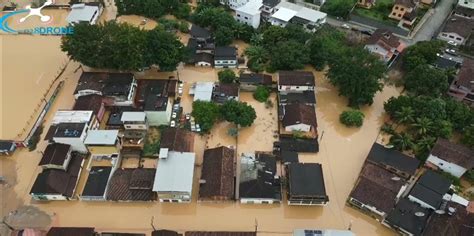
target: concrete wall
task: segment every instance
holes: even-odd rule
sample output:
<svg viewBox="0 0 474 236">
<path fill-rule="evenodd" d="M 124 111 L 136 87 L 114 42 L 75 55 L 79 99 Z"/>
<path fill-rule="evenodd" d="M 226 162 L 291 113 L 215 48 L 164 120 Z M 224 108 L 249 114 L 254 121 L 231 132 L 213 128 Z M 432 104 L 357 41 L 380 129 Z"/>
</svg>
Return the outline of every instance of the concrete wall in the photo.
<svg viewBox="0 0 474 236">
<path fill-rule="evenodd" d="M 430 154 L 430 155 L 427 160 L 427 162 L 429 162 L 445 172 L 450 173 L 450 174 L 459 178 L 468 170 L 464 168 L 453 163 L 448 162 L 444 160 Z"/>
</svg>

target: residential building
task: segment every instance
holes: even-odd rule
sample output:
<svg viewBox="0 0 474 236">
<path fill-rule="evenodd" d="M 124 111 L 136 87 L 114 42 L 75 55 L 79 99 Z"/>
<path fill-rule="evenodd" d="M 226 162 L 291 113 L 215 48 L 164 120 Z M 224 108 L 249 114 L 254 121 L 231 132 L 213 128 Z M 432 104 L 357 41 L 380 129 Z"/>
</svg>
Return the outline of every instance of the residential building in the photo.
<svg viewBox="0 0 474 236">
<path fill-rule="evenodd" d="M 136 91 L 137 83 L 132 73 L 118 73 L 96 72 L 83 72 L 80 78 L 74 93 L 76 99 L 82 96 L 93 94 L 102 95 L 106 98 L 102 101 L 109 106 L 129 106 L 133 105 L 133 101 Z"/>
<path fill-rule="evenodd" d="M 74 4 L 70 7 L 71 9 L 68 16 L 67 15 L 66 21 L 70 24 L 77 24 L 82 22 L 86 22 L 92 25 L 96 24 L 97 21 L 101 14 L 103 9 L 102 4 L 98 2 L 93 2 L 95 3 L 80 3 Z"/>
<path fill-rule="evenodd" d="M 49 132 L 51 132 L 52 140 L 57 143 L 68 144 L 72 147 L 72 150 L 82 153 L 87 153 L 88 151 L 87 147 L 85 146 L 84 141 L 87 135 L 88 127 L 86 123 L 61 123 L 51 127 Z"/>
<path fill-rule="evenodd" d="M 240 203 L 247 204 L 269 204 L 280 203 L 282 199 L 280 178 L 277 173 L 276 161 L 274 155 L 263 153 L 253 153 L 249 154 L 242 154 L 240 161 L 239 189 L 237 195 L 240 200 Z"/>
<path fill-rule="evenodd" d="M 318 229 L 314 230 L 308 229 L 297 229 L 293 231 L 293 236 L 355 236 L 355 235 L 352 231 L 348 230 L 344 230 L 324 229 L 325 230 Z"/>
<path fill-rule="evenodd" d="M 194 65 L 200 67 L 210 67 L 214 66 L 214 55 L 209 53 L 203 52 L 201 53 L 195 53 L 193 57 L 192 55 Z"/>
<path fill-rule="evenodd" d="M 54 143 L 48 145 L 43 153 L 42 159 L 40 161 L 38 165 L 45 169 L 55 169 L 62 170 L 66 171 L 68 167 L 72 157 L 72 150 L 71 146 L 67 144 Z"/>
<path fill-rule="evenodd" d="M 255 91 L 258 86 L 265 86 L 269 88 L 272 86 L 272 77 L 271 75 L 252 73 L 244 73 L 239 75 L 239 81 L 240 89 L 246 91 Z"/>
<path fill-rule="evenodd" d="M 460 5 L 458 4 L 453 11 L 454 15 L 467 18 L 473 20 L 474 20 L 474 7 L 470 8 L 465 6 L 466 5 Z M 465 2 L 470 2 L 468 1 L 461 0 L 459 1 L 461 4 Z"/>
<path fill-rule="evenodd" d="M 147 117 L 145 112 L 123 112 L 121 118 L 121 120 L 125 129 L 130 130 L 147 130 L 148 126 Z"/>
<path fill-rule="evenodd" d="M 42 201 L 63 200 L 73 200 L 79 178 L 82 169 L 83 161 L 83 157 L 73 152 L 70 162 L 66 170 L 52 169 L 44 169 L 37 177 L 31 189 L 30 194 L 34 200 Z"/>
<path fill-rule="evenodd" d="M 369 9 L 373 7 L 376 3 L 376 0 L 358 0 L 357 3 L 358 6 L 364 8 Z"/>
<path fill-rule="evenodd" d="M 281 106 L 283 106 L 295 104 L 300 104 L 304 105 L 313 106 L 316 104 L 316 96 L 314 91 L 302 91 L 304 92 L 284 93 L 280 93 L 278 94 L 279 104 Z"/>
<path fill-rule="evenodd" d="M 406 155 L 398 151 L 384 147 L 382 144 L 374 143 L 367 157 L 367 162 L 377 165 L 381 167 L 399 175 L 406 179 L 408 179 L 414 175 L 420 164 L 420 162 L 416 159 Z"/>
<path fill-rule="evenodd" d="M 91 227 L 51 227 L 46 235 L 47 236 L 92 236 L 96 236 L 95 228 Z"/>
<path fill-rule="evenodd" d="M 363 167 L 352 191 L 348 199 L 348 203 L 352 206 L 362 210 L 362 211 L 375 218 L 381 220 L 391 211 L 402 194 L 408 186 L 406 180 L 398 175 L 378 166 L 368 162 L 366 162 Z"/>
<path fill-rule="evenodd" d="M 212 82 L 195 82 L 197 83 L 193 84 L 189 91 L 190 95 L 193 95 L 194 97 L 193 101 L 199 101 L 197 100 L 204 101 L 211 101 L 213 93 L 214 83 Z"/>
<path fill-rule="evenodd" d="M 474 235 L 474 227 L 472 227 L 472 222 L 474 222 L 474 214 L 470 213 L 466 208 L 466 206 L 457 203 L 451 202 L 447 206 L 447 211 L 435 213 L 430 216 L 423 232 L 423 236 L 442 235 Z"/>
<path fill-rule="evenodd" d="M 237 49 L 234 47 L 224 46 L 222 47 L 217 47 L 215 48 L 214 57 L 214 67 L 217 68 L 237 68 L 238 64 L 237 57 Z"/>
<path fill-rule="evenodd" d="M 293 151 L 281 151 L 279 154 L 281 163 L 285 165 L 288 165 L 294 163 L 299 163 L 299 160 L 298 153 Z"/>
<path fill-rule="evenodd" d="M 235 10 L 240 7 L 244 6 L 246 4 L 252 0 L 220 0 L 220 4 L 228 6 L 230 9 Z"/>
<path fill-rule="evenodd" d="M 468 147 L 458 144 L 453 143 L 445 139 L 439 138 L 436 143 L 432 149 L 430 154 L 426 162 L 426 166 L 434 166 L 434 168 L 447 172 L 456 177 L 460 178 L 465 172 L 474 168 L 474 150 Z"/>
<path fill-rule="evenodd" d="M 169 151 L 166 158 L 160 158 L 158 161 L 158 166 L 156 172 L 155 179 L 153 187 L 153 191 L 157 193 L 160 202 L 188 203 L 191 202 L 192 197 L 192 193 L 195 158 L 195 153 L 189 152 L 181 152 Z"/>
<path fill-rule="evenodd" d="M 79 111 L 75 110 L 58 110 L 53 118 L 51 122 L 51 126 L 55 126 L 62 123 L 85 123 L 88 128 L 92 130 L 94 129 L 98 129 L 99 127 L 99 123 L 95 116 L 93 111 L 91 110 L 83 110 Z"/>
<path fill-rule="evenodd" d="M 288 205 L 306 205 L 310 206 L 317 205 L 325 205 L 329 202 L 329 198 L 326 193 L 323 172 L 321 164 L 317 163 L 293 163 L 287 166 L 288 184 Z"/>
<path fill-rule="evenodd" d="M 88 132 L 88 133 L 84 143 L 87 147 L 90 153 L 93 158 L 107 158 L 107 159 L 118 156 L 120 152 L 121 147 L 121 143 L 118 135 L 120 130 L 92 130 Z"/>
<path fill-rule="evenodd" d="M 104 116 L 105 112 L 105 103 L 101 100 L 104 98 L 100 95 L 94 94 L 90 94 L 92 95 L 87 95 L 78 97 L 75 102 L 74 106 L 72 110 L 77 111 L 92 111 L 95 116 L 99 122 L 101 122 Z"/>
<path fill-rule="evenodd" d="M 314 106 L 307 105 L 303 104 L 295 103 L 294 104 L 286 105 L 284 106 L 283 115 L 281 122 L 286 132 L 292 132 L 296 131 L 307 132 L 317 132 L 317 124 L 315 108 Z"/>
<path fill-rule="evenodd" d="M 443 69 L 452 69 L 457 70 L 462 67 L 460 66 L 462 65 L 464 60 L 462 57 L 454 55 L 448 53 L 444 53 L 440 54 L 438 52 L 436 62 L 433 63 L 433 64 L 436 68 Z"/>
<path fill-rule="evenodd" d="M 233 100 L 238 101 L 239 99 L 239 85 L 234 83 L 230 84 L 222 83 L 216 83 L 213 88 L 212 99 L 214 102 L 221 103 L 221 104 L 227 101 Z"/>
<path fill-rule="evenodd" d="M 261 9 L 261 16 L 263 21 L 268 21 L 271 16 L 272 15 L 277 11 L 276 7 L 280 2 L 282 0 L 263 0 L 262 3 L 263 7 Z"/>
<path fill-rule="evenodd" d="M 207 41 L 212 38 L 212 36 L 211 32 L 207 29 L 194 24 L 191 27 L 190 32 L 189 32 L 192 38 L 198 41 Z"/>
<path fill-rule="evenodd" d="M 408 199 L 402 198 L 397 204 L 395 208 L 389 213 L 382 223 L 386 226 L 394 229 L 404 235 L 414 236 L 415 235 L 421 235 L 426 225 L 428 218 L 431 213 L 430 210 L 421 207 L 417 204 L 409 201 Z"/>
<path fill-rule="evenodd" d="M 393 5 L 392 10 L 388 17 L 392 19 L 398 20 L 402 20 L 403 16 L 406 14 L 410 14 L 411 12 L 416 10 L 417 4 L 412 0 L 395 0 L 394 7 Z"/>
<path fill-rule="evenodd" d="M 136 106 L 142 107 L 146 115 L 147 122 L 149 126 L 154 126 L 167 125 L 170 123 L 172 112 L 172 100 L 169 96 L 176 96 L 176 91 L 175 93 L 177 81 L 175 80 L 139 80 L 137 90 L 137 95 L 135 99 Z"/>
<path fill-rule="evenodd" d="M 187 47 L 191 54 L 189 61 L 186 62 L 189 64 L 194 64 L 195 66 L 208 67 L 213 66 L 214 62 L 214 53 L 215 47 L 214 40 L 211 35 L 210 31 L 204 28 L 200 27 L 196 25 L 192 25 L 190 32 L 191 36 L 188 41 Z"/>
<path fill-rule="evenodd" d="M 405 48 L 405 44 L 401 42 L 399 38 L 393 35 L 391 31 L 383 29 L 377 29 L 370 37 L 367 41 L 364 48 L 368 50 L 372 53 L 376 55 L 383 61 L 388 64 L 391 64 Z"/>
<path fill-rule="evenodd" d="M 112 171 L 112 167 L 108 166 L 93 166 L 89 172 L 86 183 L 83 190 L 82 194 L 79 196 L 80 200 L 91 201 L 106 201 L 106 191 L 109 180 L 111 176 Z"/>
<path fill-rule="evenodd" d="M 186 231 L 184 235 L 185 236 L 257 236 L 257 232 L 250 232 L 234 231 L 236 232 L 228 231 Z"/>
<path fill-rule="evenodd" d="M 109 181 L 107 188 L 106 195 L 106 199 L 111 201 L 130 202 L 143 202 L 152 201 L 156 200 L 156 194 L 152 190 L 154 183 L 154 178 L 156 169 L 152 168 L 119 168 L 114 171 Z"/>
<path fill-rule="evenodd" d="M 277 9 L 275 13 L 269 18 L 269 22 L 273 25 L 284 27 L 290 23 L 302 25 L 307 31 L 315 32 L 318 27 L 326 22 L 327 14 L 322 12 L 304 7 L 290 2 L 282 1 L 275 8 Z"/>
<path fill-rule="evenodd" d="M 442 209 L 444 208 L 443 204 L 450 200 L 450 193 L 451 181 L 445 177 L 430 170 L 428 170 L 421 176 L 411 190 L 408 196 L 409 200 L 417 203 L 424 208 L 435 210 Z"/>
<path fill-rule="evenodd" d="M 16 150 L 16 146 L 14 142 L 6 141 L 0 141 L 0 155 L 10 155 Z"/>
<path fill-rule="evenodd" d="M 472 75 L 474 74 L 474 59 L 465 58 L 459 71 L 456 77 L 450 86 L 448 94 L 457 100 L 465 102 L 471 106 L 474 106 L 474 79 Z"/>
<path fill-rule="evenodd" d="M 235 160 L 235 150 L 226 147 L 222 146 L 211 149 L 204 150 L 202 169 L 200 180 L 199 195 L 199 201 L 208 202 L 229 201 L 235 199 L 235 192 L 234 194 L 235 186 L 236 171 Z"/>
<path fill-rule="evenodd" d="M 315 91 L 315 78 L 312 72 L 306 71 L 279 71 L 277 80 L 278 82 L 278 91 L 282 94 L 293 92 Z"/>
<path fill-rule="evenodd" d="M 170 151 L 181 152 L 193 152 L 194 148 L 194 133 L 190 131 L 185 129 L 175 128 L 165 128 L 161 133 L 160 148 L 165 148 Z"/>
<path fill-rule="evenodd" d="M 444 26 L 441 30 L 438 36 L 438 39 L 443 40 L 449 42 L 453 42 L 458 45 L 464 45 L 469 38 L 470 38 L 473 33 L 474 29 L 474 20 L 462 16 L 452 15 L 446 22 Z"/>
<path fill-rule="evenodd" d="M 413 28 L 417 18 L 418 18 L 418 13 L 416 8 L 415 10 L 405 13 L 400 21 L 399 20 L 398 26 L 402 28 L 406 28 L 409 29 Z M 427 2 L 432 0 L 421 0 Z"/>
<path fill-rule="evenodd" d="M 458 0 L 457 6 L 463 7 L 465 8 L 474 9 L 474 1 L 472 0 Z"/>
<path fill-rule="evenodd" d="M 234 16 L 237 22 L 240 22 L 244 24 L 249 25 L 256 29 L 259 27 L 261 19 L 260 20 L 261 14 L 261 9 L 263 5 L 261 0 L 250 0 L 249 2 L 242 6 L 235 9 L 235 16 Z"/>
<path fill-rule="evenodd" d="M 278 152 L 285 151 L 301 152 L 306 153 L 317 153 L 319 150 L 319 146 L 318 141 L 315 137 L 315 139 L 295 139 L 292 137 L 280 137 L 280 140 L 274 143 L 274 145 L 273 149 Z"/>
<path fill-rule="evenodd" d="M 151 236 L 183 236 L 183 235 L 176 232 L 177 231 L 165 230 L 156 230 L 152 231 L 152 232 Z"/>
</svg>

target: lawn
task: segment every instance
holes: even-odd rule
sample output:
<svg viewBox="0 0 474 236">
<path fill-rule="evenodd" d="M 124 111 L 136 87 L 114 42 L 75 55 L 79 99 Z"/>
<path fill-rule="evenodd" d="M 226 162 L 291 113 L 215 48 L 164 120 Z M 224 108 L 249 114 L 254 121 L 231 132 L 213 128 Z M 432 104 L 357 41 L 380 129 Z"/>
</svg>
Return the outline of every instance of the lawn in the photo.
<svg viewBox="0 0 474 236">
<path fill-rule="evenodd" d="M 147 135 L 143 150 L 143 156 L 147 157 L 151 157 L 159 152 L 160 142 L 160 133 L 159 128 L 155 127 L 150 127 Z"/>
<path fill-rule="evenodd" d="M 393 5 L 393 1 L 389 0 L 378 0 L 375 6 L 370 9 L 367 9 L 358 7 L 354 8 L 354 13 L 360 16 L 361 16 L 382 22 L 386 24 L 395 26 L 399 23 L 397 21 L 393 20 L 388 17 L 391 12 Z"/>
</svg>

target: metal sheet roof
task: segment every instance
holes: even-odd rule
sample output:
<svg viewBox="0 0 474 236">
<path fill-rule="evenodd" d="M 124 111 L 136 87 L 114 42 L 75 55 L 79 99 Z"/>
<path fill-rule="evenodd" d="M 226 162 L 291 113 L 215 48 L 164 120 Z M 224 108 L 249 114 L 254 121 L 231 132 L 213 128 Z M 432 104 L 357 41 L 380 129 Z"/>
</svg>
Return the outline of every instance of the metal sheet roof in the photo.
<svg viewBox="0 0 474 236">
<path fill-rule="evenodd" d="M 86 138 L 84 142 L 87 145 L 114 145 L 116 141 L 118 136 L 119 130 L 90 130 L 88 133 Z"/>
<path fill-rule="evenodd" d="M 195 158 L 195 153 L 187 152 L 179 152 L 169 151 L 168 154 L 168 158 L 164 159 L 159 159 L 153 187 L 153 191 L 158 192 L 191 192 L 192 190 Z"/>
</svg>

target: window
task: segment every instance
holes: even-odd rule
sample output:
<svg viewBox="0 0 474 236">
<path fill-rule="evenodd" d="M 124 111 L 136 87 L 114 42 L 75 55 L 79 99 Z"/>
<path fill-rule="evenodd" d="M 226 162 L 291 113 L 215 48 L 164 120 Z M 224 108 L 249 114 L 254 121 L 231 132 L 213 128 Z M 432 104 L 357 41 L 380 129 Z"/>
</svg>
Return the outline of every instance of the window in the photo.
<svg viewBox="0 0 474 236">
<path fill-rule="evenodd" d="M 406 10 L 402 7 L 399 9 L 402 11 Z"/>
<path fill-rule="evenodd" d="M 395 16 L 397 14 L 395 12 L 391 12 L 393 13 L 391 14 Z"/>
<path fill-rule="evenodd" d="M 461 41 L 463 40 L 459 37 L 456 37 L 456 40 Z"/>
<path fill-rule="evenodd" d="M 442 33 L 443 38 L 444 37 L 445 37 L 449 36 L 445 33 Z"/>
<path fill-rule="evenodd" d="M 237 13 L 237 17 L 240 17 L 242 15 L 238 14 Z"/>
<path fill-rule="evenodd" d="M 130 125 L 126 125 L 126 128 L 131 128 L 131 126 Z"/>
<path fill-rule="evenodd" d="M 244 17 L 244 19 L 248 20 L 248 17 Z"/>
<path fill-rule="evenodd" d="M 449 38 L 454 39 L 454 36 L 450 35 L 449 34 Z"/>
<path fill-rule="evenodd" d="M 395 6 L 395 9 L 398 10 L 400 8 L 397 6 Z"/>
<path fill-rule="evenodd" d="M 398 17 L 401 17 L 403 15 L 399 14 L 398 13 Z"/>
<path fill-rule="evenodd" d="M 267 201 L 262 201 L 262 204 L 269 204 L 269 202 Z"/>
</svg>

